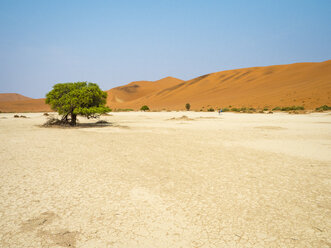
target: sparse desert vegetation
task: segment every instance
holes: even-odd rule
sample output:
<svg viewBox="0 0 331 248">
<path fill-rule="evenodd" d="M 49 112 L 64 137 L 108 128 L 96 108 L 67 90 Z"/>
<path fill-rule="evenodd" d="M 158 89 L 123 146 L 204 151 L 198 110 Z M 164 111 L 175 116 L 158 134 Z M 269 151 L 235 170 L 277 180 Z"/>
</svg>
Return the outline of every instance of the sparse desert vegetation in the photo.
<svg viewBox="0 0 331 248">
<path fill-rule="evenodd" d="M 331 110 L 331 106 L 326 105 L 322 105 L 324 106 L 317 107 L 315 110 L 319 112 Z"/>
<path fill-rule="evenodd" d="M 120 109 L 115 109 L 112 111 L 117 112 L 126 112 L 135 111 L 133 109 L 129 108 L 123 108 L 125 109 L 118 108 Z"/>
</svg>

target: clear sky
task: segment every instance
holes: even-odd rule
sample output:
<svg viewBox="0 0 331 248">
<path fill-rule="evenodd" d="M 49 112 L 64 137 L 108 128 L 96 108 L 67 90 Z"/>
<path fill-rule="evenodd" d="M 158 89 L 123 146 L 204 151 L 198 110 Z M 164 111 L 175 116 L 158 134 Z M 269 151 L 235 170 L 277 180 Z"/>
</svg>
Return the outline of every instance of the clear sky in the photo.
<svg viewBox="0 0 331 248">
<path fill-rule="evenodd" d="M 52 0 L 0 0 L 0 93 L 14 92 L 35 98 L 43 98 L 55 83 L 86 81 L 97 83 L 105 90 L 134 81 L 143 80 L 156 80 L 168 76 L 176 77 L 187 80 L 207 73 L 236 68 L 300 62 L 317 62 L 331 59 L 331 0 L 191 0 Z"/>
</svg>

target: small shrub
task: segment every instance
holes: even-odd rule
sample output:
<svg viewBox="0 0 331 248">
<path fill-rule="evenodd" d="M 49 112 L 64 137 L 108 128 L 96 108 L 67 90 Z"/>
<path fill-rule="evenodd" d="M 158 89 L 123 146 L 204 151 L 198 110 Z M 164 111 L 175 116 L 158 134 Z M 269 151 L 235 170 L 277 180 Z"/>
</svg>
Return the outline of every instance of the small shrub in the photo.
<svg viewBox="0 0 331 248">
<path fill-rule="evenodd" d="M 315 110 L 319 112 L 331 110 L 331 106 L 326 105 L 322 105 L 324 106 L 317 107 Z"/>
<path fill-rule="evenodd" d="M 227 112 L 231 110 L 229 108 L 225 108 L 221 110 L 224 112 Z"/>
<path fill-rule="evenodd" d="M 140 109 L 142 111 L 149 111 L 150 110 L 148 106 L 147 105 L 143 105 Z"/>
<path fill-rule="evenodd" d="M 14 115 L 14 118 L 19 118 L 21 116 L 17 115 Z"/>
<path fill-rule="evenodd" d="M 253 112 L 256 112 L 256 109 L 252 107 L 250 107 L 249 110 Z"/>
<path fill-rule="evenodd" d="M 47 113 L 42 114 L 45 116 L 49 116 L 49 113 L 45 112 Z"/>
<path fill-rule="evenodd" d="M 69 125 L 63 122 L 59 119 L 52 117 L 50 117 L 43 125 L 43 126 L 47 126 L 62 125 Z"/>
<path fill-rule="evenodd" d="M 110 123 L 104 120 L 100 120 L 95 123 L 97 124 L 107 124 Z"/>
<path fill-rule="evenodd" d="M 187 111 L 189 111 L 191 106 L 189 103 L 186 103 L 185 107 Z"/>
<path fill-rule="evenodd" d="M 293 110 L 304 110 L 304 106 L 292 106 Z"/>
<path fill-rule="evenodd" d="M 240 109 L 236 108 L 232 108 L 231 111 L 234 112 L 240 112 Z"/>
<path fill-rule="evenodd" d="M 264 111 L 268 111 L 269 110 L 266 106 L 263 110 Z"/>
<path fill-rule="evenodd" d="M 211 107 L 208 109 L 206 110 L 209 112 L 214 112 L 215 110 Z"/>
<path fill-rule="evenodd" d="M 282 106 L 281 111 L 291 111 L 300 110 L 304 110 L 304 107 L 302 106 L 291 106 L 289 107 L 283 107 Z"/>
<path fill-rule="evenodd" d="M 278 107 L 273 108 L 272 111 L 280 111 L 281 109 L 281 108 L 277 106 Z"/>
</svg>

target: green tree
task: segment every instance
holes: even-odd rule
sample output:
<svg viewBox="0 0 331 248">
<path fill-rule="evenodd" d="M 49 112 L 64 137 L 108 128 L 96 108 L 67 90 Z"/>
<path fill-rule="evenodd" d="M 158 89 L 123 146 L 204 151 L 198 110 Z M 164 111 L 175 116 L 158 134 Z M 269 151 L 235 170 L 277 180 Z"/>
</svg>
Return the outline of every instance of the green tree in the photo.
<svg viewBox="0 0 331 248">
<path fill-rule="evenodd" d="M 186 103 L 185 107 L 187 111 L 189 111 L 191 106 L 190 103 Z"/>
<path fill-rule="evenodd" d="M 147 105 L 143 105 L 145 106 L 142 106 L 140 110 L 145 111 L 149 111 L 150 110 L 148 106 Z"/>
<path fill-rule="evenodd" d="M 77 115 L 81 115 L 90 118 L 94 118 L 98 117 L 102 113 L 110 112 L 109 108 L 105 106 L 106 103 L 107 93 L 102 91 L 97 84 L 84 82 L 76 82 L 72 83 L 63 83 L 55 84 L 50 92 L 47 93 L 46 98 L 46 103 L 50 105 L 52 109 L 58 112 L 62 116 L 61 123 L 65 124 L 76 125 Z"/>
</svg>

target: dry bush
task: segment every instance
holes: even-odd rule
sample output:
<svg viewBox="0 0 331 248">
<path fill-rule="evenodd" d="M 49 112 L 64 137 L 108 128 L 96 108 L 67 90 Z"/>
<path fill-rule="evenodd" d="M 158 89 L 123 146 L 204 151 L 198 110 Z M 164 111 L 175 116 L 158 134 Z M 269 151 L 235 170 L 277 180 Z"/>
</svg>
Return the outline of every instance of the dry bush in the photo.
<svg viewBox="0 0 331 248">
<path fill-rule="evenodd" d="M 95 123 L 97 124 L 109 124 L 109 122 L 105 120 L 100 120 Z"/>
<path fill-rule="evenodd" d="M 69 125 L 65 123 L 59 119 L 53 117 L 49 117 L 45 123 L 44 122 L 43 126 L 60 126 Z"/>
<path fill-rule="evenodd" d="M 29 118 L 26 116 L 22 115 L 18 116 L 20 115 L 14 115 L 14 118 Z"/>
</svg>

